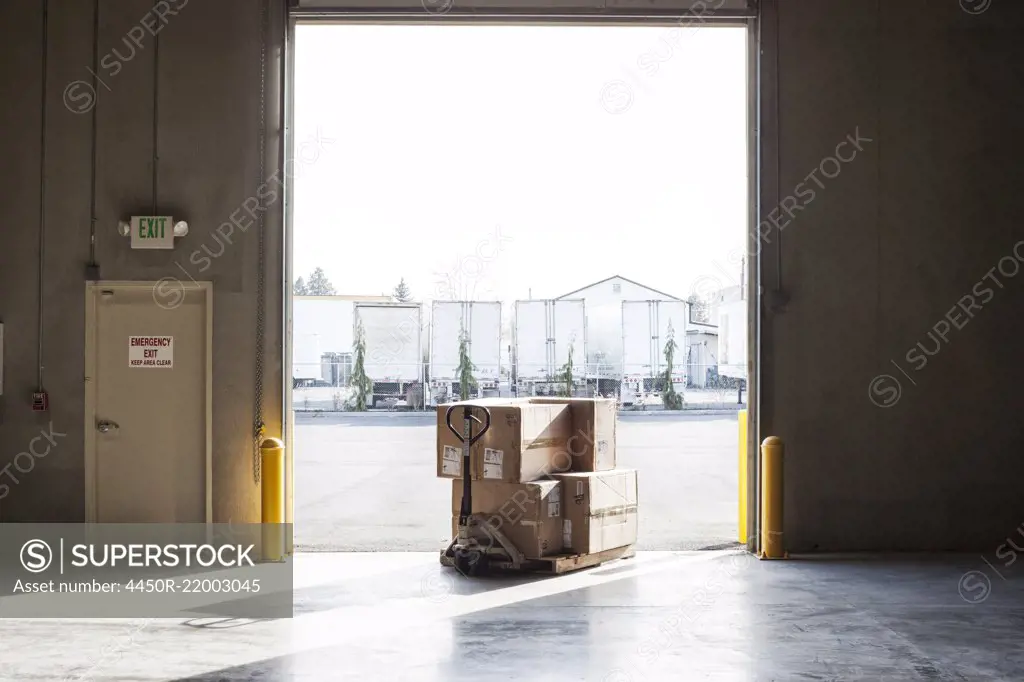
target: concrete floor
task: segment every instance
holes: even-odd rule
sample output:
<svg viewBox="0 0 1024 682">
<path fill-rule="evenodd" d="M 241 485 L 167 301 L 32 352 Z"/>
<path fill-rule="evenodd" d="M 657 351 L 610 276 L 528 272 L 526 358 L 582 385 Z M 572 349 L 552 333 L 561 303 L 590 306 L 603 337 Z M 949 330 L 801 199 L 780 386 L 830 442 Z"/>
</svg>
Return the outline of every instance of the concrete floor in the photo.
<svg viewBox="0 0 1024 682">
<path fill-rule="evenodd" d="M 436 478 L 434 414 L 361 414 L 357 415 L 328 414 L 318 417 L 296 414 L 295 544 L 302 551 L 431 551 L 450 540 L 450 481 Z M 738 428 L 736 414 L 711 416 L 626 413 L 620 417 L 618 429 L 619 465 L 639 470 L 640 524 L 638 548 L 652 550 L 685 550 L 730 545 L 737 539 L 737 456 Z"/>
<path fill-rule="evenodd" d="M 0 621 L 0 681 L 115 680 L 149 681 L 324 680 L 468 681 L 493 680 L 632 682 L 675 680 L 781 681 L 805 680 L 1024 680 L 1024 571 L 1003 571 L 1001 580 L 978 556 L 820 559 L 761 562 L 736 551 L 684 553 L 641 552 L 637 558 L 558 578 L 467 580 L 439 566 L 434 553 L 328 554 L 299 555 L 296 560 L 295 619 L 272 621 L 226 621 L 197 615 L 194 621 Z"/>
</svg>

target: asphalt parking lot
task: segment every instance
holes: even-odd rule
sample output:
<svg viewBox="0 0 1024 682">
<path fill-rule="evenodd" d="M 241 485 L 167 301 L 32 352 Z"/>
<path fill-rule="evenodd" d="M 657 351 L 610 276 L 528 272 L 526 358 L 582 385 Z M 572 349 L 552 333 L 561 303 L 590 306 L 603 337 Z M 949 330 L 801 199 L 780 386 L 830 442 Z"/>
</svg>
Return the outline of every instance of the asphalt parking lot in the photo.
<svg viewBox="0 0 1024 682">
<path fill-rule="evenodd" d="M 435 477 L 435 423 L 433 413 L 419 414 L 384 413 L 366 414 L 325 413 L 319 416 L 296 414 L 295 543 L 300 551 L 426 551 L 438 549 L 448 541 L 450 532 L 451 482 Z M 737 415 L 719 415 L 623 413 L 618 426 L 618 465 L 638 469 L 640 514 L 639 550 L 684 550 L 729 545 L 737 540 Z"/>
</svg>

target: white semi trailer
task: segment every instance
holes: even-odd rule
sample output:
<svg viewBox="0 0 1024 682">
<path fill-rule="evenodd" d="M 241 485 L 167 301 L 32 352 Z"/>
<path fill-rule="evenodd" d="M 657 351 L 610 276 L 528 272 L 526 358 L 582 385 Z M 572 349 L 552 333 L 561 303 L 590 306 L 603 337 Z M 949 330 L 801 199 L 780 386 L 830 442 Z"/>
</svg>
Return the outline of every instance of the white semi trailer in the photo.
<svg viewBox="0 0 1024 682">
<path fill-rule="evenodd" d="M 352 347 L 352 321 L 354 301 L 348 298 L 335 296 L 306 296 L 298 295 L 293 298 L 292 312 L 293 322 L 292 336 L 293 352 L 292 364 L 294 385 L 315 385 L 322 382 L 330 383 L 330 373 L 325 375 L 323 363 L 325 354 L 347 353 Z"/>
<path fill-rule="evenodd" d="M 656 401 L 663 387 L 663 376 L 668 368 L 665 353 L 669 338 L 676 342 L 670 379 L 676 392 L 683 395 L 686 384 L 686 357 L 685 342 L 688 317 L 688 304 L 683 301 L 650 300 L 646 301 L 622 301 L 623 374 L 620 393 L 621 402 L 626 405 Z"/>
<path fill-rule="evenodd" d="M 404 400 L 410 387 L 417 385 L 422 386 L 423 370 L 421 340 L 422 320 L 421 303 L 355 303 L 354 312 L 353 341 L 357 338 L 358 330 L 361 325 L 365 344 L 364 370 L 367 377 L 372 383 L 372 400 L 368 401 L 372 407 L 382 406 L 385 400 Z"/>
<path fill-rule="evenodd" d="M 435 301 L 432 306 L 430 328 L 429 376 L 431 403 L 435 405 L 453 399 L 464 399 L 483 396 L 487 392 L 495 391 L 499 388 L 502 347 L 502 304 L 498 302 L 466 301 Z M 466 334 L 468 356 L 474 367 L 472 374 L 477 386 L 476 395 L 461 396 L 459 369 L 460 363 L 460 336 Z"/>
<path fill-rule="evenodd" d="M 587 356 L 585 303 L 583 299 L 559 299 L 555 300 L 528 300 L 515 302 L 513 332 L 514 336 L 513 347 L 516 391 L 518 395 L 552 395 L 564 389 L 565 381 L 559 376 L 569 361 L 571 348 L 573 368 L 573 379 L 574 391 L 585 384 L 585 365 Z"/>
</svg>

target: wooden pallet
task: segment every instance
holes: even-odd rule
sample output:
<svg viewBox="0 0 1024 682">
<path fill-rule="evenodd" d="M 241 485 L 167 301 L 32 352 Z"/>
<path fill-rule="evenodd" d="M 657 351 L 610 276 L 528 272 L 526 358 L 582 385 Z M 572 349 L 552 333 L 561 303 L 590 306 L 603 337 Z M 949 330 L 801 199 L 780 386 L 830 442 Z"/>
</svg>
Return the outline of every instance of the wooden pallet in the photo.
<svg viewBox="0 0 1024 682">
<path fill-rule="evenodd" d="M 635 556 L 634 546 L 615 548 L 592 554 L 580 555 L 560 555 L 544 558 L 537 561 L 548 564 L 548 569 L 544 572 L 557 575 L 596 566 L 619 559 L 628 559 Z"/>
<path fill-rule="evenodd" d="M 514 567 L 511 561 L 499 559 L 491 555 L 488 561 L 488 572 L 531 573 L 551 575 L 558 575 L 596 566 L 619 559 L 628 559 L 635 556 L 635 547 L 631 545 L 591 554 L 559 555 L 524 561 L 518 569 Z M 442 565 L 454 567 L 454 560 L 443 550 L 440 557 Z"/>
</svg>

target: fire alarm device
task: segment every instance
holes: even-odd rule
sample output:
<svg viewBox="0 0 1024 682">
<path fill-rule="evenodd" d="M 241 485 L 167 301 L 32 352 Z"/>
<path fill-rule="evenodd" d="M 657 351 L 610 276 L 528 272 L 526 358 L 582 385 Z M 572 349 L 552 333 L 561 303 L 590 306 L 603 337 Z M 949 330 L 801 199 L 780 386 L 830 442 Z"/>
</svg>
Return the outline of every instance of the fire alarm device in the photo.
<svg viewBox="0 0 1024 682">
<path fill-rule="evenodd" d="M 42 392 L 34 392 L 32 395 L 32 407 L 33 411 L 48 411 L 48 393 L 40 391 Z"/>
</svg>

